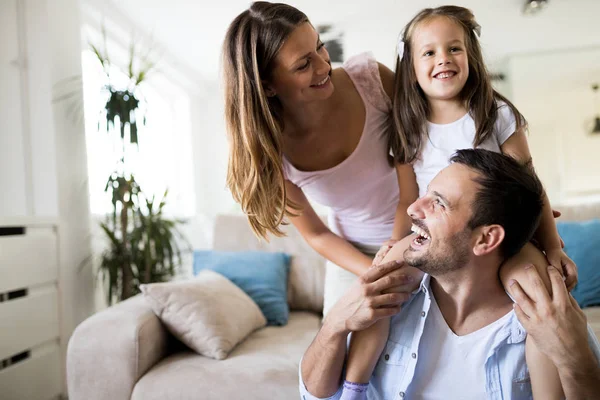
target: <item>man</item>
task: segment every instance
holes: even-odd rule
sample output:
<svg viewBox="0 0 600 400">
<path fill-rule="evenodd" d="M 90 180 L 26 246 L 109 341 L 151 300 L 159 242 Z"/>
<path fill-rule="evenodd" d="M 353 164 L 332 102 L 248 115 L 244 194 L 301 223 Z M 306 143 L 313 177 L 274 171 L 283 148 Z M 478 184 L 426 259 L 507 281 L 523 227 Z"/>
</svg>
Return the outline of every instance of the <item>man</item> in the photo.
<svg viewBox="0 0 600 400">
<path fill-rule="evenodd" d="M 368 399 L 459 398 L 520 399 L 531 398 L 531 386 L 525 359 L 526 327 L 540 348 L 557 367 L 566 397 L 576 399 L 598 398 L 600 390 L 599 346 L 581 311 L 568 293 L 558 271 L 550 271 L 554 296 L 550 298 L 535 268 L 528 269 L 536 291 L 534 301 L 528 298 L 516 282 L 509 288 L 519 304 L 515 310 L 497 275 L 503 260 L 518 252 L 532 236 L 538 224 L 542 208 L 543 187 L 535 175 L 509 157 L 484 150 L 460 150 L 452 159 L 452 164 L 440 172 L 429 186 L 427 194 L 409 207 L 408 212 L 413 220 L 416 237 L 403 255 L 405 262 L 426 272 L 419 288 L 397 313 L 406 296 L 388 291 L 404 281 L 400 269 L 389 264 L 373 268 L 363 275 L 327 315 L 322 328 L 305 354 L 300 367 L 300 390 L 303 399 L 322 397 L 340 398 L 340 386 L 348 333 L 365 329 L 381 318 L 399 313 L 392 318 L 388 341 L 376 367 L 368 388 Z M 392 249 L 386 259 L 402 257 Z"/>
</svg>

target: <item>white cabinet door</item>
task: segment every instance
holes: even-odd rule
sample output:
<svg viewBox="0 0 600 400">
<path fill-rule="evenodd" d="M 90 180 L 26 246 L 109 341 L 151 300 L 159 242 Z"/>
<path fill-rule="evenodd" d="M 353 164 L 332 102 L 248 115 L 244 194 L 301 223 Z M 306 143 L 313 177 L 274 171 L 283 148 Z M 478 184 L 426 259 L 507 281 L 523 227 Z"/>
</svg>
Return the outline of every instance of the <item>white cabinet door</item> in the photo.
<svg viewBox="0 0 600 400">
<path fill-rule="evenodd" d="M 18 216 L 27 214 L 26 170 L 23 143 L 23 126 L 21 85 L 19 51 L 17 0 L 0 0 L 0 7 L 0 189 L 3 193 L 0 197 L 0 216 Z"/>
</svg>

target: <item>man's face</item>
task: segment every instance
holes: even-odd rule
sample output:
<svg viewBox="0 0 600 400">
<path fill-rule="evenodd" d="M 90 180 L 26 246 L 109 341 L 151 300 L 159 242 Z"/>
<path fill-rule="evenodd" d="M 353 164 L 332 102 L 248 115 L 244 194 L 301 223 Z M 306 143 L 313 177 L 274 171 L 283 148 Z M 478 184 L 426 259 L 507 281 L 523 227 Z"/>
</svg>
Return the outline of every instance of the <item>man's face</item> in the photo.
<svg viewBox="0 0 600 400">
<path fill-rule="evenodd" d="M 407 210 L 412 219 L 413 229 L 418 235 L 412 242 L 403 255 L 408 265 L 418 268 L 433 276 L 438 276 L 464 267 L 469 261 L 472 254 L 473 231 L 467 226 L 471 216 L 472 204 L 478 189 L 478 184 L 473 180 L 478 174 L 462 164 L 452 164 L 437 175 L 429 185 L 427 194 L 413 203 Z"/>
</svg>

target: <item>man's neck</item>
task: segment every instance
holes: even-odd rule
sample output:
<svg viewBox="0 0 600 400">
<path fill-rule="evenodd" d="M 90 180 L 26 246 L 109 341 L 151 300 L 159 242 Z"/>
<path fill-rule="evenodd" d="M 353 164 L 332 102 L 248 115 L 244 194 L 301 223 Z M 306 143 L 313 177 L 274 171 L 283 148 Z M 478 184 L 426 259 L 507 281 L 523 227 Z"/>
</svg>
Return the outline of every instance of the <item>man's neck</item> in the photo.
<svg viewBox="0 0 600 400">
<path fill-rule="evenodd" d="M 468 265 L 456 271 L 437 277 L 431 277 L 431 290 L 439 306 L 441 312 L 448 325 L 453 332 L 460 336 L 474 332 L 497 320 L 512 310 L 512 302 L 506 293 L 498 277 L 499 261 L 496 266 L 482 264 L 496 261 L 487 260 L 479 262 L 475 265 Z"/>
</svg>

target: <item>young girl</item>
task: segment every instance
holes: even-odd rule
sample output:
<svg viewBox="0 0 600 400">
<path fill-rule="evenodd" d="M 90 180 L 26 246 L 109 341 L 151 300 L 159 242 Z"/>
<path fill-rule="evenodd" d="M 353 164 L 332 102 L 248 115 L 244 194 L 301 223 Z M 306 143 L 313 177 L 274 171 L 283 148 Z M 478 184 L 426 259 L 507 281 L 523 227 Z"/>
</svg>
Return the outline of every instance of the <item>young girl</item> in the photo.
<svg viewBox="0 0 600 400">
<path fill-rule="evenodd" d="M 453 6 L 445 6 L 423 10 L 408 23 L 398 46 L 399 59 L 397 63 L 393 113 L 394 121 L 398 134 L 390 136 L 390 148 L 397 162 L 413 164 L 421 197 L 426 191 L 429 183 L 437 173 L 449 164 L 449 158 L 457 149 L 478 147 L 509 154 L 524 164 L 531 165 L 531 158 L 525 134 L 526 121 L 513 104 L 493 89 L 484 63 L 478 39 L 480 28 L 469 9 Z M 516 256 L 505 262 L 499 276 L 510 293 L 509 282 L 513 279 L 532 290 L 523 268 L 525 264 L 534 263 L 550 288 L 546 266 L 548 262 L 566 275 L 568 288 L 572 288 L 576 281 L 576 267 L 563 251 L 548 200 L 545 197 L 545 207 L 536 238 L 547 259 L 540 258 L 540 252 L 530 243 Z M 366 331 L 355 333 L 351 344 L 346 375 L 347 387 L 357 388 L 355 384 L 368 382 L 387 338 L 390 321 L 385 319 Z M 526 350 L 534 397 L 544 399 L 562 398 L 563 394 L 556 369 L 542 353 L 538 352 L 533 340 L 527 339 Z M 364 384 L 360 390 L 344 391 L 342 398 L 359 398 L 355 393 L 366 393 Z"/>
<path fill-rule="evenodd" d="M 411 231 L 406 209 L 417 197 L 417 187 L 412 166 L 395 164 L 389 155 L 387 139 L 391 128 L 391 95 L 393 87 L 393 73 L 366 54 L 350 58 L 342 68 L 332 69 L 328 54 L 316 31 L 302 12 L 286 4 L 255 2 L 230 24 L 223 47 L 223 64 L 226 101 L 225 108 L 230 147 L 227 183 L 235 200 L 240 203 L 255 233 L 260 236 L 281 235 L 280 226 L 286 216 L 312 247 L 327 259 L 325 286 L 324 314 L 354 280 L 371 266 L 374 254 L 387 238 L 402 238 Z M 311 207 L 306 195 L 331 209 L 328 228 Z M 415 276 L 405 290 L 417 287 L 422 272 L 407 267 L 406 274 Z"/>
</svg>

